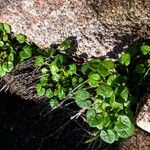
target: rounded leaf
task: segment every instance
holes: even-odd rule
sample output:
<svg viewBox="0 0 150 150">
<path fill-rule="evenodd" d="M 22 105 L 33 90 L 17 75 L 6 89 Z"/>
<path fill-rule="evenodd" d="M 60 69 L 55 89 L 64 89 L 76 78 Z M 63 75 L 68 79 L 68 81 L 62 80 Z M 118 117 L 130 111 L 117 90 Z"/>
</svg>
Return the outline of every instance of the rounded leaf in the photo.
<svg viewBox="0 0 150 150">
<path fill-rule="evenodd" d="M 32 55 L 32 49 L 29 45 L 25 45 L 23 48 L 23 51 L 20 52 L 20 56 L 21 60 L 22 61 L 31 57 Z"/>
<path fill-rule="evenodd" d="M 59 70 L 59 69 L 55 63 L 52 63 L 48 66 L 50 66 L 51 73 L 54 75 L 56 75 L 56 74 Z"/>
<path fill-rule="evenodd" d="M 43 56 L 36 56 L 35 63 L 36 66 L 42 66 L 44 64 L 44 60 Z"/>
<path fill-rule="evenodd" d="M 61 43 L 59 47 L 61 49 L 59 50 L 64 50 L 70 48 L 71 46 L 71 40 L 69 39 L 67 39 Z"/>
<path fill-rule="evenodd" d="M 39 96 L 44 96 L 45 94 L 45 88 L 43 88 L 41 84 L 37 84 L 35 87 L 36 91 Z"/>
<path fill-rule="evenodd" d="M 49 98 L 52 98 L 53 97 L 53 93 L 51 89 L 49 87 L 46 91 L 46 92 L 45 96 Z"/>
<path fill-rule="evenodd" d="M 99 65 L 101 62 L 101 60 L 99 59 L 95 59 L 91 60 L 88 64 L 88 66 L 91 70 L 95 71 L 98 71 L 99 69 Z"/>
<path fill-rule="evenodd" d="M 71 64 L 70 66 L 69 64 L 69 71 L 68 69 L 67 74 L 71 75 L 72 76 L 74 74 L 76 74 L 77 68 L 75 64 Z"/>
<path fill-rule="evenodd" d="M 25 43 L 26 39 L 26 36 L 20 33 L 20 34 L 17 35 L 16 38 L 19 43 Z"/>
<path fill-rule="evenodd" d="M 80 90 L 75 93 L 75 97 L 73 97 L 77 100 L 85 100 L 89 98 L 90 98 L 90 93 L 86 91 L 81 89 L 82 90 Z"/>
<path fill-rule="evenodd" d="M 150 54 L 150 45 L 142 45 L 141 48 L 141 52 L 145 55 Z"/>
<path fill-rule="evenodd" d="M 88 77 L 88 82 L 91 87 L 94 87 L 98 86 L 99 82 L 100 78 L 101 79 L 99 74 L 97 73 L 91 73 Z"/>
<path fill-rule="evenodd" d="M 50 105 L 52 109 L 53 109 L 57 108 L 58 104 L 59 104 L 57 99 L 55 98 L 51 99 L 50 100 Z"/>
<path fill-rule="evenodd" d="M 127 138 L 133 135 L 134 131 L 134 127 L 132 123 L 128 117 L 124 115 L 119 115 L 116 124 L 115 122 L 115 127 L 114 128 L 117 133 L 119 137 L 123 138 Z"/>
<path fill-rule="evenodd" d="M 11 26 L 9 24 L 5 23 L 3 23 L 3 27 L 5 32 L 8 33 L 12 32 L 11 31 Z"/>
<path fill-rule="evenodd" d="M 115 141 L 116 137 L 116 136 L 114 131 L 109 129 L 109 130 L 106 131 L 104 130 L 101 131 L 100 136 L 104 141 L 110 144 L 111 144 Z"/>
<path fill-rule="evenodd" d="M 106 97 L 111 97 L 111 96 L 114 92 L 110 85 L 104 84 L 100 84 L 98 88 L 96 89 L 97 95 L 100 95 Z"/>
<path fill-rule="evenodd" d="M 93 109 L 89 109 L 86 114 L 86 118 L 87 122 L 91 127 L 95 127 L 99 126 L 100 128 L 100 125 L 103 119 L 102 115 L 98 114 L 95 113 L 97 112 Z M 102 126 L 101 127 L 102 129 Z"/>
<path fill-rule="evenodd" d="M 3 70 L 6 72 L 10 72 L 14 67 L 13 63 L 10 61 L 6 62 L 5 61 L 2 65 Z"/>
<path fill-rule="evenodd" d="M 88 109 L 90 108 L 92 103 L 91 102 L 91 101 L 87 99 L 85 100 L 75 100 L 76 104 L 81 108 Z"/>
<path fill-rule="evenodd" d="M 4 46 L 4 42 L 2 41 L 0 41 L 0 47 L 3 47 Z"/>
<path fill-rule="evenodd" d="M 6 73 L 6 71 L 2 69 L 4 68 L 0 65 L 0 77 L 3 77 Z"/>
<path fill-rule="evenodd" d="M 131 60 L 130 59 L 130 54 L 126 53 L 124 54 L 119 58 L 119 62 L 123 65 L 128 66 L 129 65 Z"/>
<path fill-rule="evenodd" d="M 102 62 L 103 66 L 105 66 L 108 70 L 112 70 L 115 69 L 116 66 L 113 61 L 109 60 L 105 60 Z"/>
</svg>

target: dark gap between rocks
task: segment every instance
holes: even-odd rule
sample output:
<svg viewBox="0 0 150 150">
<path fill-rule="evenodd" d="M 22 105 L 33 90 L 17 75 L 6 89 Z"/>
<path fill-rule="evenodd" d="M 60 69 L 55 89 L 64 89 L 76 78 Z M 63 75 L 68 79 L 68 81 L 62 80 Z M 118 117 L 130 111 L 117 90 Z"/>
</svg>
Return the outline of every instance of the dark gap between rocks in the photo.
<svg viewBox="0 0 150 150">
<path fill-rule="evenodd" d="M 68 108 L 58 109 L 53 112 L 51 112 L 48 104 L 44 103 L 37 103 L 33 101 L 29 101 L 21 99 L 20 97 L 10 93 L 11 92 L 1 92 L 0 95 L 0 149 L 7 150 L 116 150 L 120 148 L 117 143 L 110 145 L 99 140 L 99 141 L 89 144 L 85 144 L 85 142 L 89 137 L 86 130 L 90 130 L 89 129 L 82 119 L 74 120 L 70 120 L 70 116 L 74 113 L 72 110 Z"/>
</svg>

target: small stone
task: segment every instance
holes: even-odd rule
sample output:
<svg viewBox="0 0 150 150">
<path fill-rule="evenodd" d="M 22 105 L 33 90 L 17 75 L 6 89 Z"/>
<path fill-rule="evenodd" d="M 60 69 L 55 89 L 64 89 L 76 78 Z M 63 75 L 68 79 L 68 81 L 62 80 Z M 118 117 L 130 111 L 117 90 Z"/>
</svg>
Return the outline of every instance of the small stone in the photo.
<svg viewBox="0 0 150 150">
<path fill-rule="evenodd" d="M 139 112 L 137 116 L 136 121 L 137 126 L 146 131 L 150 133 L 150 94 L 145 94 L 142 100 L 142 104 L 143 102 L 144 104 L 139 110 Z M 141 106 L 141 103 L 140 104 Z"/>
</svg>

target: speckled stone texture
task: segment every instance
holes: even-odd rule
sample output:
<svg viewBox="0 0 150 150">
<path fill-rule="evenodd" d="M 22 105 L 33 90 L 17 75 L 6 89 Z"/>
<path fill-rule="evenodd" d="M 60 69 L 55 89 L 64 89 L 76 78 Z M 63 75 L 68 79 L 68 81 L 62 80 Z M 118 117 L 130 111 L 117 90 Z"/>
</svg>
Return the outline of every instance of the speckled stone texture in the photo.
<svg viewBox="0 0 150 150">
<path fill-rule="evenodd" d="M 130 139 L 123 140 L 121 143 L 122 147 L 121 145 L 121 150 L 150 150 L 150 136 L 149 134 L 145 132 L 140 129 L 137 128 L 135 131 L 134 137 L 133 135 Z"/>
<path fill-rule="evenodd" d="M 142 106 L 139 110 L 139 113 L 138 113 L 136 121 L 137 125 L 138 126 L 142 129 L 150 133 L 150 94 L 145 94 L 145 95 L 142 100 L 143 106 L 142 105 L 141 103 L 140 106 Z"/>
<path fill-rule="evenodd" d="M 126 46 L 139 39 L 150 39 L 150 0 L 84 0 L 0 0 L 0 22 L 6 22 L 12 25 L 13 32 L 18 33 L 23 33 L 27 35 L 29 39 L 36 43 L 41 47 L 47 47 L 51 44 L 61 42 L 66 38 L 72 36 L 76 37 L 78 42 L 78 49 L 77 54 L 86 53 L 89 57 L 94 56 L 105 56 L 108 52 L 113 51 L 113 55 L 123 50 Z"/>
</svg>

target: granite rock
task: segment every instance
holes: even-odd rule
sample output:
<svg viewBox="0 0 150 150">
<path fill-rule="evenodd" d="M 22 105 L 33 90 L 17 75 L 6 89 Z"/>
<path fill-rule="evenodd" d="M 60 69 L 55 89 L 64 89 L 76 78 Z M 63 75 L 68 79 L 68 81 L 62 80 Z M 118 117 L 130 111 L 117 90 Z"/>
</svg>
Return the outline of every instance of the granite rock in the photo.
<svg viewBox="0 0 150 150">
<path fill-rule="evenodd" d="M 150 94 L 145 94 L 139 105 L 140 109 L 139 107 L 138 114 L 136 120 L 136 122 L 137 126 L 146 131 L 150 133 Z"/>
<path fill-rule="evenodd" d="M 150 0 L 128 0 L 130 1 L 122 0 L 0 0 L 0 22 L 5 22 L 9 23 L 12 27 L 14 34 L 21 33 L 19 32 L 26 34 L 31 41 L 35 42 L 38 46 L 42 47 L 47 47 L 51 44 L 57 43 L 62 41 L 66 38 L 71 36 L 76 37 L 78 43 L 78 47 L 77 54 L 86 53 L 89 57 L 94 56 L 105 56 L 109 52 L 115 55 L 121 51 L 127 46 L 138 40 L 150 38 Z"/>
</svg>

